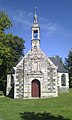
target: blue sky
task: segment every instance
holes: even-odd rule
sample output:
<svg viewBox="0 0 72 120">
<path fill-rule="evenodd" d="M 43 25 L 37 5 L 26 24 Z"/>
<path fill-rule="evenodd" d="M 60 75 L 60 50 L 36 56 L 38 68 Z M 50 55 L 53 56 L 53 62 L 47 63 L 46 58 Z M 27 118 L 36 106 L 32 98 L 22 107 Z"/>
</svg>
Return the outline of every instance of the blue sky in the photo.
<svg viewBox="0 0 72 120">
<path fill-rule="evenodd" d="M 51 56 L 58 55 L 64 59 L 66 57 L 67 57 L 69 51 L 72 47 L 72 0 L 0 0 L 0 11 L 2 10 L 6 11 L 6 12 L 11 20 L 13 24 L 13 26 L 10 30 L 6 31 L 7 33 L 10 32 L 14 34 L 14 35 L 18 35 L 18 36 L 23 38 L 26 42 L 25 43 L 26 50 L 25 48 L 25 55 L 31 47 L 31 27 L 33 22 L 34 10 L 35 5 L 37 8 L 36 13 L 37 11 L 38 20 L 40 27 L 41 37 L 40 42 L 41 40 L 41 48 L 45 53 L 47 56 Z"/>
</svg>

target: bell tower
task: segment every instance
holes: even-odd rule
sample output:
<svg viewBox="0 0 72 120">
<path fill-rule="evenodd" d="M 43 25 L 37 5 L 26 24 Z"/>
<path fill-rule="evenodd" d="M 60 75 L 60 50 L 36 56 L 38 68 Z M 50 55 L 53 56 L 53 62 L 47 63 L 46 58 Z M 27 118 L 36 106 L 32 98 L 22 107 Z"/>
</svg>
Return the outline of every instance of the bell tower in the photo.
<svg viewBox="0 0 72 120">
<path fill-rule="evenodd" d="M 38 20 L 36 12 L 36 8 L 35 8 L 34 21 L 33 20 L 32 31 L 32 48 L 39 48 L 40 46 L 40 27 L 38 23 Z"/>
</svg>

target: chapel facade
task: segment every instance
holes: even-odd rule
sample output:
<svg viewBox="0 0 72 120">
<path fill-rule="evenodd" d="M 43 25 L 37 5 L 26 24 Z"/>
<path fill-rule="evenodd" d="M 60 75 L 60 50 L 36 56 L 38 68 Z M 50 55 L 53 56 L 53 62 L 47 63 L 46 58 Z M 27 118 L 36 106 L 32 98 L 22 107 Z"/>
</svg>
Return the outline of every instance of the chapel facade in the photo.
<svg viewBox="0 0 72 120">
<path fill-rule="evenodd" d="M 35 12 L 33 24 L 31 28 L 32 32 L 31 46 L 32 46 L 28 53 L 22 58 L 20 60 L 16 66 L 12 68 L 15 70 L 10 74 L 7 75 L 7 80 L 6 95 L 8 96 L 12 96 L 14 98 L 24 98 L 22 99 L 31 98 L 44 98 L 57 97 L 59 92 L 68 92 L 69 88 L 69 81 L 68 72 L 63 66 L 57 59 L 56 57 L 50 57 L 46 56 L 44 52 L 41 50 L 40 45 L 40 27 L 38 23 L 38 19 L 36 13 L 37 12 Z"/>
</svg>

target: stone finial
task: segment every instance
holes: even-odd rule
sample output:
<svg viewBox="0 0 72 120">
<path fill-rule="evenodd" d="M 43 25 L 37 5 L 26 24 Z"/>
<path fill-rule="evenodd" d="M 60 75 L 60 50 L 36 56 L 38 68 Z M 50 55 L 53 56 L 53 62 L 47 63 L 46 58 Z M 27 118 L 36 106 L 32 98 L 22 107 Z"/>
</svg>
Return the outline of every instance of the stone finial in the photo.
<svg viewBox="0 0 72 120">
<path fill-rule="evenodd" d="M 34 23 L 38 23 L 37 19 L 36 8 L 35 6 L 35 10 L 34 19 Z"/>
</svg>

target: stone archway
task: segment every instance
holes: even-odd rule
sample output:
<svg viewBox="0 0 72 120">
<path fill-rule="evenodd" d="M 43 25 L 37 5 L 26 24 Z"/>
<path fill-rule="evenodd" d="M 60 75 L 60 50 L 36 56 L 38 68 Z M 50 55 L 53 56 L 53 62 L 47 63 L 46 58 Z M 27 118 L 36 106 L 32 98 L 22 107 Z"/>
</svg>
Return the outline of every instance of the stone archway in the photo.
<svg viewBox="0 0 72 120">
<path fill-rule="evenodd" d="M 40 81 L 36 79 L 35 78 L 32 82 L 32 90 L 31 94 L 32 92 L 32 97 L 39 97 L 40 99 L 40 93 L 41 95 L 40 90 Z"/>
</svg>

